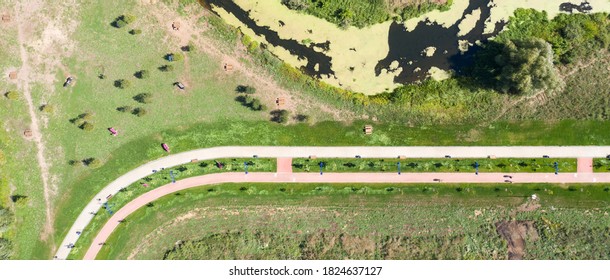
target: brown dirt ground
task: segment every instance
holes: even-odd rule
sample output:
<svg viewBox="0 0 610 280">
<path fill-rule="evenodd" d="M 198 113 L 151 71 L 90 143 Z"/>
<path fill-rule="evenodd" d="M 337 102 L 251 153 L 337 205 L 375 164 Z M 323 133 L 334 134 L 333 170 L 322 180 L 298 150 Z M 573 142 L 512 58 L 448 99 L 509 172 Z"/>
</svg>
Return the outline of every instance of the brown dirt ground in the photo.
<svg viewBox="0 0 610 280">
<path fill-rule="evenodd" d="M 522 260 L 526 252 L 525 249 L 526 241 L 536 241 L 539 237 L 533 221 L 500 221 L 495 224 L 497 232 L 508 242 L 508 260 Z"/>
</svg>

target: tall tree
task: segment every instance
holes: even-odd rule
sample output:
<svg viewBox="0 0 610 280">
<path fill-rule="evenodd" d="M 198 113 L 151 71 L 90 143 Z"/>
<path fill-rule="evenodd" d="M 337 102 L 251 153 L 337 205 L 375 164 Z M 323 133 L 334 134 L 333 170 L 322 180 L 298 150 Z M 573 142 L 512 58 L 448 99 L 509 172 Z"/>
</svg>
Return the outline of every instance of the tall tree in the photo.
<svg viewBox="0 0 610 280">
<path fill-rule="evenodd" d="M 498 89 L 505 93 L 522 94 L 530 94 L 540 90 L 553 90 L 561 87 L 563 84 L 556 69 L 553 64 L 553 52 L 550 44 L 539 38 L 532 38 L 523 40 L 510 40 L 505 43 L 501 52 L 495 57 L 494 61 L 500 69 L 497 79 L 497 85 Z"/>
</svg>

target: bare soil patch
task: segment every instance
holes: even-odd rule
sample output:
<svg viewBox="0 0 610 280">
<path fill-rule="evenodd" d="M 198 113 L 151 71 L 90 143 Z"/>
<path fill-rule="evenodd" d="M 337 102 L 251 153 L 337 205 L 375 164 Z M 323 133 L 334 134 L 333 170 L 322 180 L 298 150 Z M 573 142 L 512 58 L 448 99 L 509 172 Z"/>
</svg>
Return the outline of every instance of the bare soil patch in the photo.
<svg viewBox="0 0 610 280">
<path fill-rule="evenodd" d="M 534 221 L 501 221 L 494 224 L 499 235 L 503 237 L 508 242 L 508 260 L 521 260 L 525 256 L 526 250 L 525 252 L 526 241 L 534 241 L 538 240 L 539 236 L 534 225 Z"/>
</svg>

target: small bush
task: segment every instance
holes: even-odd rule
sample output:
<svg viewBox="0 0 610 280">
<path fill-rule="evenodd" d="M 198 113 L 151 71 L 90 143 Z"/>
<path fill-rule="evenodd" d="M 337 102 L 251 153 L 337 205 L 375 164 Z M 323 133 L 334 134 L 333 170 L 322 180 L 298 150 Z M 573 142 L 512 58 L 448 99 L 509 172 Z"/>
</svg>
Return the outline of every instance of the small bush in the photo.
<svg viewBox="0 0 610 280">
<path fill-rule="evenodd" d="M 174 70 L 174 67 L 171 65 L 163 65 L 158 68 L 158 69 L 163 72 L 170 72 Z"/>
<path fill-rule="evenodd" d="M 253 94 L 257 91 L 256 90 L 254 87 L 245 85 L 238 85 L 236 88 L 236 92 L 240 93 Z"/>
<path fill-rule="evenodd" d="M 94 129 L 94 125 L 91 123 L 86 121 L 84 122 L 79 126 L 81 129 L 86 131 L 90 131 Z"/>
<path fill-rule="evenodd" d="M 137 35 L 142 33 L 143 32 L 139 29 L 133 29 L 128 32 L 132 35 Z"/>
<path fill-rule="evenodd" d="M 307 122 L 309 120 L 309 116 L 307 115 L 302 114 L 298 114 L 295 116 L 295 120 L 301 122 Z"/>
<path fill-rule="evenodd" d="M 40 111 L 41 111 L 48 114 L 53 114 L 55 112 L 55 108 L 54 106 L 49 104 L 45 104 L 45 105 L 40 106 Z"/>
<path fill-rule="evenodd" d="M 148 70 L 140 70 L 134 74 L 135 77 L 139 79 L 146 79 L 150 77 L 150 74 Z"/>
<path fill-rule="evenodd" d="M 260 103 L 261 102 L 257 99 L 254 99 L 250 105 L 251 109 L 256 110 L 254 111 L 258 111 L 265 110 L 266 109 L 264 105 Z"/>
<path fill-rule="evenodd" d="M 132 107 L 127 105 L 127 106 L 118 107 L 116 110 L 120 112 L 128 112 L 132 111 L 133 108 Z"/>
<path fill-rule="evenodd" d="M 125 89 L 130 87 L 131 86 L 131 82 L 129 80 L 123 79 L 119 79 L 114 82 L 114 86 L 121 89 Z"/>
<path fill-rule="evenodd" d="M 175 53 L 171 54 L 173 55 L 173 61 L 179 62 L 180 61 L 184 60 L 184 55 L 181 53 Z"/>
<path fill-rule="evenodd" d="M 174 62 L 182 61 L 184 58 L 184 54 L 180 53 L 181 52 L 177 52 L 175 53 L 170 53 L 165 55 L 164 57 L 167 61 Z"/>
<path fill-rule="evenodd" d="M 195 50 L 194 44 L 192 43 L 188 43 L 190 44 L 181 47 L 181 50 L 185 52 L 191 52 Z"/>
<path fill-rule="evenodd" d="M 77 117 L 80 119 L 87 121 L 91 120 L 93 117 L 93 113 L 89 112 L 86 112 L 81 114 Z"/>
<path fill-rule="evenodd" d="M 137 116 L 140 117 L 141 117 L 147 114 L 147 111 L 143 108 L 138 107 L 132 110 L 132 114 Z"/>
<path fill-rule="evenodd" d="M 82 162 L 85 166 L 93 168 L 97 168 L 101 166 L 102 164 L 101 160 L 94 158 L 86 158 L 88 159 L 84 159 Z"/>
<path fill-rule="evenodd" d="M 19 94 L 15 91 L 9 91 L 5 93 L 5 97 L 11 100 L 15 100 L 19 99 Z"/>
<path fill-rule="evenodd" d="M 141 93 L 133 97 L 134 100 L 140 103 L 147 104 L 152 102 L 152 95 L 149 93 Z"/>
<path fill-rule="evenodd" d="M 271 121 L 279 123 L 285 123 L 288 121 L 289 117 L 289 112 L 286 110 L 275 110 L 271 112 Z"/>
<path fill-rule="evenodd" d="M 14 195 L 10 196 L 11 201 L 16 204 L 26 204 L 29 199 L 29 197 L 24 195 Z"/>
<path fill-rule="evenodd" d="M 115 27 L 118 28 L 122 28 L 128 24 L 122 19 L 118 19 L 116 20 L 111 24 Z"/>
<path fill-rule="evenodd" d="M 133 23 L 137 18 L 136 16 L 129 14 L 125 14 L 127 15 L 123 15 L 122 18 L 127 24 Z"/>
</svg>

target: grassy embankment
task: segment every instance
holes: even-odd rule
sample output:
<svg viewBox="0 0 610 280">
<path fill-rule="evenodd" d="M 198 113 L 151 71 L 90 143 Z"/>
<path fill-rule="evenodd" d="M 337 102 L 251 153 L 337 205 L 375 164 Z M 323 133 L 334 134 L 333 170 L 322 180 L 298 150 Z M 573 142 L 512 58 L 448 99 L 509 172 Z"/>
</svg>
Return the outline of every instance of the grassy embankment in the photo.
<svg viewBox="0 0 610 280">
<path fill-rule="evenodd" d="M 544 184 L 512 185 L 456 185 L 342 184 L 336 185 L 314 184 L 224 184 L 202 187 L 166 196 L 132 214 L 112 235 L 98 256 L 102 259 L 249 259 L 405 259 L 506 259 L 506 244 L 496 232 L 494 223 L 505 219 L 534 220 L 540 240 L 526 243 L 526 259 L 608 259 L 608 229 L 610 225 L 607 213 L 610 201 L 608 187 L 597 185 L 573 185 L 562 187 Z M 535 192 L 540 198 L 541 208 L 530 212 L 521 212 L 514 210 Z"/>
</svg>

